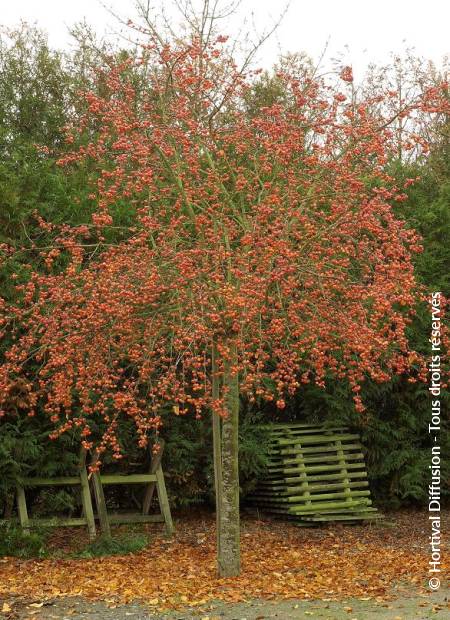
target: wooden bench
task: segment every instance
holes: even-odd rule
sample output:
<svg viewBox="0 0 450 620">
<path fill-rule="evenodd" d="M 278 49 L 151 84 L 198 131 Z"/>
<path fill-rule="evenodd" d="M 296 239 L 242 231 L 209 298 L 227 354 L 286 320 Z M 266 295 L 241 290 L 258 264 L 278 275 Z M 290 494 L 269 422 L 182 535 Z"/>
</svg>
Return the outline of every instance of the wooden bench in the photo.
<svg viewBox="0 0 450 620">
<path fill-rule="evenodd" d="M 22 479 L 20 484 L 16 486 L 17 498 L 17 504 L 19 520 L 24 533 L 28 534 L 31 528 L 35 527 L 64 526 L 70 527 L 87 525 L 90 540 L 96 539 L 96 529 L 93 509 L 86 466 L 86 451 L 81 449 L 77 475 L 51 478 L 27 477 Z M 25 489 L 33 487 L 73 486 L 81 486 L 81 497 L 83 509 L 83 516 L 78 518 L 29 518 L 25 490 Z"/>
<path fill-rule="evenodd" d="M 110 524 L 164 522 L 167 534 L 171 535 L 174 529 L 165 483 L 164 476 L 161 463 L 164 449 L 164 440 L 160 440 L 158 451 L 151 454 L 151 461 L 148 473 L 144 474 L 130 474 L 126 475 L 116 474 L 102 474 L 97 472 L 92 474 L 92 479 L 97 510 L 97 514 L 103 534 L 110 537 Z M 108 514 L 103 487 L 111 485 L 122 485 L 143 484 L 147 485 L 140 513 L 120 513 Z M 149 514 L 151 503 L 156 490 L 160 510 L 159 514 Z"/>
<path fill-rule="evenodd" d="M 171 535 L 174 530 L 161 462 L 164 450 L 164 441 L 160 440 L 158 452 L 151 453 L 151 460 L 148 473 L 126 475 L 93 473 L 88 476 L 86 468 L 86 451 L 81 449 L 77 475 L 50 478 L 30 477 L 23 478 L 17 486 L 17 505 L 20 524 L 25 533 L 29 533 L 30 529 L 34 527 L 40 527 L 65 526 L 70 527 L 87 525 L 90 540 L 95 539 L 96 535 L 95 517 L 91 497 L 89 479 L 92 481 L 98 518 L 103 536 L 111 536 L 110 524 L 164 522 L 167 534 Z M 42 487 L 56 487 L 58 486 L 80 486 L 83 513 L 81 517 L 30 518 L 28 511 L 25 488 Z M 147 484 L 140 513 L 122 513 L 108 514 L 106 504 L 103 487 L 111 485 L 129 485 L 132 484 Z M 152 500 L 156 490 L 160 510 L 160 514 L 149 514 Z"/>
</svg>

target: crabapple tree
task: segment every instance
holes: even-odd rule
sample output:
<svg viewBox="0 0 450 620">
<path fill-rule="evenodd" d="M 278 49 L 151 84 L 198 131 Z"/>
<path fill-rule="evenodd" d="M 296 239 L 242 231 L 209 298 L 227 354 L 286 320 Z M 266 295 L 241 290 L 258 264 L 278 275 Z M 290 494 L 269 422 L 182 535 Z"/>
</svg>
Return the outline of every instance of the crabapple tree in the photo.
<svg viewBox="0 0 450 620">
<path fill-rule="evenodd" d="M 160 412 L 170 402 L 174 415 L 213 416 L 218 530 L 218 567 L 221 577 L 240 573 L 239 532 L 238 428 L 240 398 L 272 400 L 282 410 L 288 397 L 312 380 L 321 386 L 330 373 L 350 385 L 357 410 L 364 411 L 359 389 L 366 376 L 381 382 L 421 362 L 409 348 L 405 332 L 418 294 L 410 255 L 421 250 L 417 236 L 393 215 L 392 204 L 405 199 L 404 192 L 385 171 L 392 136 L 390 126 L 371 114 L 373 101 L 355 103 L 351 98 L 352 70 L 344 67 L 336 86 L 307 74 L 301 79 L 284 70 L 276 76 L 284 91 L 283 101 L 245 113 L 245 105 L 255 74 L 239 71 L 224 50 L 225 36 L 202 45 L 196 40 L 161 45 L 155 38 L 144 47 L 149 68 L 147 88 L 137 96 L 131 76 L 135 57 L 111 65 L 101 76 L 102 90 L 84 93 L 86 113 L 79 125 L 66 129 L 72 149 L 59 164 L 73 167 L 88 160 L 96 172 L 92 191 L 93 217 L 83 226 L 56 228 L 51 248 L 33 248 L 41 254 L 45 269 L 31 269 L 27 284 L 18 284 L 16 302 L 2 304 L 1 327 L 11 340 L 0 373 L 0 403 L 5 414 L 8 399 L 20 379 L 28 416 L 41 408 L 55 424 L 55 435 L 77 428 L 84 446 L 100 455 L 107 449 L 121 459 L 117 430 L 122 418 L 133 418 L 142 445 L 164 423 Z M 402 113 L 437 109 L 440 93 L 436 86 Z M 103 435 L 96 438 L 92 425 L 100 418 L 107 427 Z M 116 214 L 125 208 L 131 224 L 121 228 Z M 40 222 L 43 228 L 52 229 L 51 222 Z"/>
</svg>

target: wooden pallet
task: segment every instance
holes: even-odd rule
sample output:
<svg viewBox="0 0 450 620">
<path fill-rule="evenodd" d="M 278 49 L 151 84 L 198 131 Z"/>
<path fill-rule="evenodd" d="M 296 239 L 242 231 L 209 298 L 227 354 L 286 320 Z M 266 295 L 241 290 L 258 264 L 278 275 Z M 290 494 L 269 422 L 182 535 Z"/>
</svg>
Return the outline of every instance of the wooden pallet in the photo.
<svg viewBox="0 0 450 620">
<path fill-rule="evenodd" d="M 329 428 L 319 425 L 295 424 L 265 425 L 270 434 L 269 465 L 267 473 L 249 498 L 249 505 L 263 511 L 292 518 L 304 525 L 329 521 L 343 521 L 354 522 L 379 519 L 382 515 L 372 506 L 362 446 L 358 435 L 343 427 Z"/>
</svg>

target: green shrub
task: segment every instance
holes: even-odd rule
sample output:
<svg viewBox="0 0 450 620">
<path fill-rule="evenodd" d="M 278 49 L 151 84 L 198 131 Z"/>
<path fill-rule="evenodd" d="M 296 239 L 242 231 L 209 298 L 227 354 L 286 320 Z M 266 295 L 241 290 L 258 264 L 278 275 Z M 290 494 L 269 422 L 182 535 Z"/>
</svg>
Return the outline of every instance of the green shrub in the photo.
<svg viewBox="0 0 450 620">
<path fill-rule="evenodd" d="M 4 507 L 11 503 L 14 497 L 16 484 L 24 477 L 48 477 L 73 475 L 79 460 L 79 442 L 72 436 L 62 437 L 55 441 L 49 439 L 49 434 L 52 430 L 48 418 L 42 414 L 32 418 L 9 414 L 0 420 L 0 514 L 4 511 Z M 79 489 L 67 487 L 58 489 L 27 489 L 27 501 L 39 516 L 53 516 L 59 512 L 72 512 L 80 508 Z"/>
<path fill-rule="evenodd" d="M 2 523 L 0 526 L 0 556 L 11 556 L 23 558 L 42 557 L 46 556 L 45 541 L 46 536 L 40 532 L 34 531 L 28 535 L 23 533 L 22 529 L 11 523 Z"/>
<path fill-rule="evenodd" d="M 124 555 L 132 553 L 137 553 L 146 547 L 149 541 L 147 535 L 136 533 L 127 533 L 113 538 L 100 537 L 92 542 L 81 552 L 76 557 L 88 558 L 99 557 L 111 555 Z"/>
</svg>

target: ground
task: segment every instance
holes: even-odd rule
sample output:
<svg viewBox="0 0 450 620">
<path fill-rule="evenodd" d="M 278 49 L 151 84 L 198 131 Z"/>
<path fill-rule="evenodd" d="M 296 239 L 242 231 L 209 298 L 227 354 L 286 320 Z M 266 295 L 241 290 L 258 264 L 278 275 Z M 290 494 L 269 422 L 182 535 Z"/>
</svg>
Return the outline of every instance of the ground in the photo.
<svg viewBox="0 0 450 620">
<path fill-rule="evenodd" d="M 213 517 L 209 515 L 182 516 L 176 520 L 177 534 L 168 540 L 157 526 L 147 526 L 149 545 L 140 552 L 127 555 L 85 559 L 74 557 L 74 551 L 84 544 L 84 531 L 57 530 L 50 541 L 51 557 L 38 560 L 0 558 L 0 618 L 11 620 L 82 620 L 205 619 L 250 620 L 304 618 L 363 620 L 374 618 L 389 620 L 442 619 L 449 617 L 449 591 L 443 584 L 438 592 L 431 594 L 427 587 L 429 525 L 426 513 L 410 512 L 391 515 L 381 524 L 351 526 L 331 525 L 315 529 L 301 528 L 286 522 L 244 518 L 242 525 L 242 575 L 234 580 L 218 579 L 215 574 L 215 542 Z M 443 531 L 448 531 L 450 520 L 448 513 L 443 520 Z"/>
<path fill-rule="evenodd" d="M 444 620 L 448 618 L 448 605 L 450 590 L 445 588 L 433 595 L 412 593 L 394 594 L 392 600 L 383 601 L 348 598 L 338 602 L 326 600 L 300 601 L 296 599 L 279 602 L 256 600 L 233 604 L 214 601 L 202 609 L 185 608 L 175 612 L 152 612 L 141 603 L 130 603 L 123 605 L 86 600 L 81 597 L 71 597 L 48 601 L 43 604 L 16 600 L 11 602 L 11 610 L 4 617 L 17 620 L 150 620 L 267 620 L 273 619 L 284 620 L 305 619 L 342 620 Z"/>
</svg>

